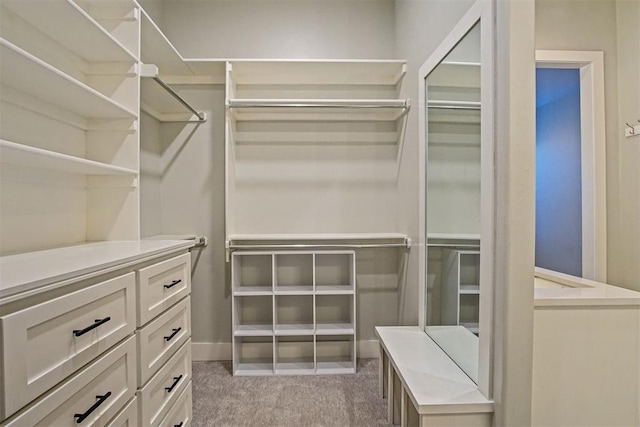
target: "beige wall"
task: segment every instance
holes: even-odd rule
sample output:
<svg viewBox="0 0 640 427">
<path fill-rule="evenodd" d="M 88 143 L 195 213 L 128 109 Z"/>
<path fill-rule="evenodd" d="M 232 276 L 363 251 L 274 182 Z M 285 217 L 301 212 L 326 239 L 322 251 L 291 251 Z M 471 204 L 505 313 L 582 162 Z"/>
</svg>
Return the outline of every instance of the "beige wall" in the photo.
<svg viewBox="0 0 640 427">
<path fill-rule="evenodd" d="M 592 50 L 604 52 L 605 68 L 605 103 L 607 174 L 607 258 L 608 283 L 640 290 L 640 236 L 640 182 L 637 165 L 640 161 L 639 144 L 623 136 L 625 121 L 637 120 L 640 111 L 638 107 L 640 48 L 638 33 L 640 22 L 639 2 L 632 0 L 536 0 L 536 49 L 561 50 Z"/>
<path fill-rule="evenodd" d="M 304 0 L 195 0 L 191 1 L 165 0 L 163 4 L 163 31 L 184 57 L 243 58 L 311 58 L 348 59 L 363 58 L 367 59 L 392 58 L 394 54 L 394 39 L 393 0 L 312 1 Z"/>
<path fill-rule="evenodd" d="M 640 136 L 624 138 L 624 123 L 628 122 L 638 125 L 640 120 L 640 0 L 616 0 L 618 68 L 618 121 L 615 125 L 618 135 L 618 194 L 614 195 L 619 201 L 617 217 L 613 219 L 618 225 L 613 234 L 615 247 L 610 248 L 609 273 L 610 281 L 635 290 L 640 291 L 640 146 Z"/>
</svg>

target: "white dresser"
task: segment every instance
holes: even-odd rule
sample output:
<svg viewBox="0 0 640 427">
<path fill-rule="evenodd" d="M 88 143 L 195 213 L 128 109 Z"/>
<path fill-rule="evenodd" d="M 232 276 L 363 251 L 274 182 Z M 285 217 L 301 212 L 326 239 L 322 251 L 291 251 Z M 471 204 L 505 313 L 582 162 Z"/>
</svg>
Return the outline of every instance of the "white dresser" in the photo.
<svg viewBox="0 0 640 427">
<path fill-rule="evenodd" d="M 0 357 L 0 426 L 46 425 L 65 426 L 188 426 L 191 422 L 191 344 L 190 305 L 191 281 L 190 241 L 111 241 L 0 257 L 0 339 L 2 343 Z"/>
</svg>

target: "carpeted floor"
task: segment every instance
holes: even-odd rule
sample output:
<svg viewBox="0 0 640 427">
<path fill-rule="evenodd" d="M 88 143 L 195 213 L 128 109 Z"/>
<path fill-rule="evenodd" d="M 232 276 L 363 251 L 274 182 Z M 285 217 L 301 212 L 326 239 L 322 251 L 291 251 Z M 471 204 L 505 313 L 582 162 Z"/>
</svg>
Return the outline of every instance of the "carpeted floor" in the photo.
<svg viewBox="0 0 640 427">
<path fill-rule="evenodd" d="M 293 427 L 310 426 L 344 427 L 349 426 L 387 426 L 386 417 L 386 400 L 381 399 L 378 394 L 378 361 L 374 359 L 363 359 L 358 362 L 357 375 L 309 376 L 232 377 L 230 362 L 193 362 L 193 427 L 213 426 L 218 427 L 263 426 Z"/>
</svg>

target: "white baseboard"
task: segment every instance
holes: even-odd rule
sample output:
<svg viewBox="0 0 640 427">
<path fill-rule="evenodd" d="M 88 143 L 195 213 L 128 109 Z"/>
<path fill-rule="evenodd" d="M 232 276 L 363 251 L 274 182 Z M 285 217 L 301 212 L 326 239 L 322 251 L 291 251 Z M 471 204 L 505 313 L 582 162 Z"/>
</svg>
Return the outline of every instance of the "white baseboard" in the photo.
<svg viewBox="0 0 640 427">
<path fill-rule="evenodd" d="M 193 361 L 220 361 L 231 360 L 232 356 L 232 348 L 231 343 L 210 343 L 194 342 L 192 345 L 192 357 Z M 378 340 L 361 340 L 357 342 L 357 358 L 379 358 L 379 347 Z"/>
<path fill-rule="evenodd" d="M 379 341 L 374 339 L 375 340 L 363 340 L 357 341 L 357 355 L 356 353 L 357 358 L 380 358 L 380 350 Z"/>
<path fill-rule="evenodd" d="M 192 345 L 192 361 L 220 361 L 231 360 L 232 356 L 232 347 L 231 343 L 202 343 L 194 342 Z"/>
</svg>

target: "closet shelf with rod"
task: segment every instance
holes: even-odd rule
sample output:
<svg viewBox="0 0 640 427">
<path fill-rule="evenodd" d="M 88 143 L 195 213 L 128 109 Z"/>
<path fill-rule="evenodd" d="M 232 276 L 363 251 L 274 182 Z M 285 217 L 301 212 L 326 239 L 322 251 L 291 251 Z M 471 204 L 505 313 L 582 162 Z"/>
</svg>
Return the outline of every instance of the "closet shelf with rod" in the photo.
<svg viewBox="0 0 640 427">
<path fill-rule="evenodd" d="M 393 121 L 404 117 L 410 109 L 410 101 L 403 99 L 229 99 L 227 106 L 237 120 L 269 121 L 274 120 L 301 120 L 318 119 L 348 121 L 352 120 L 373 121 L 382 120 Z"/>
<path fill-rule="evenodd" d="M 141 67 L 141 109 L 149 114 L 161 122 L 175 122 L 202 123 L 206 122 L 207 118 L 206 113 L 198 111 L 183 98 L 160 77 L 158 67 L 152 64 L 143 64 Z M 191 114 L 183 112 L 186 108 Z"/>
<path fill-rule="evenodd" d="M 229 256 L 232 251 L 255 250 L 290 250 L 313 249 L 358 249 L 391 248 L 410 249 L 412 241 L 409 237 L 401 233 L 327 233 L 325 234 L 242 234 L 230 235 L 225 244 Z"/>
</svg>

